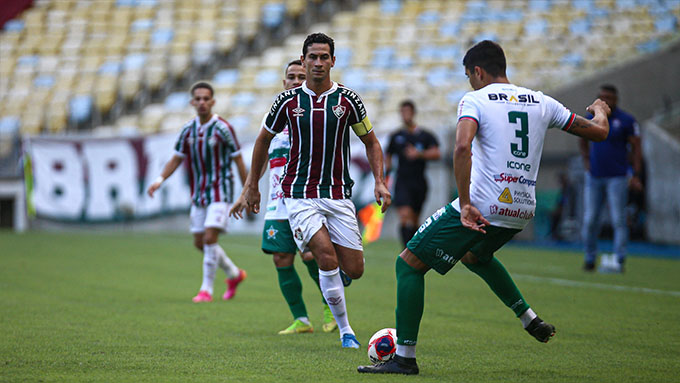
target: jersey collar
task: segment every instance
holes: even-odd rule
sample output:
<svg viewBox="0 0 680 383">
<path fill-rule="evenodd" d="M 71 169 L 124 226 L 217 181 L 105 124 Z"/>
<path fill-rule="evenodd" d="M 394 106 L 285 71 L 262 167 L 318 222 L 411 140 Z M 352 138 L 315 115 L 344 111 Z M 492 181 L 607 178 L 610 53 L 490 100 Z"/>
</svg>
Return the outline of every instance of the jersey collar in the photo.
<svg viewBox="0 0 680 383">
<path fill-rule="evenodd" d="M 201 124 L 198 116 L 195 116 L 195 124 L 198 129 L 198 130 L 202 130 L 208 127 L 217 120 L 219 116 L 217 114 L 213 114 L 210 120 L 205 123 L 206 124 Z"/>
<path fill-rule="evenodd" d="M 320 95 L 319 94 L 319 98 L 321 98 L 332 93 L 336 91 L 338 87 L 337 83 L 332 81 L 332 87 Z M 305 80 L 301 86 L 303 91 L 308 94 L 312 96 L 317 96 L 317 94 L 313 91 L 307 87 L 307 81 L 306 82 Z"/>
</svg>

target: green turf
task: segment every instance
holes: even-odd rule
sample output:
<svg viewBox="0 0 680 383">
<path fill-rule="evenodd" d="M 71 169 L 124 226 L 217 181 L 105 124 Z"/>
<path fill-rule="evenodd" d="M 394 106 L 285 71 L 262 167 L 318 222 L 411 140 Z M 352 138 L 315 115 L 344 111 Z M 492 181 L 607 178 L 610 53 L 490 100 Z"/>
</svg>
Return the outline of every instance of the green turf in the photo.
<svg viewBox="0 0 680 383">
<path fill-rule="evenodd" d="M 426 303 L 417 352 L 422 375 L 416 377 L 366 376 L 356 373 L 356 365 L 368 363 L 365 350 L 341 350 L 337 335 L 320 332 L 322 313 L 321 298 L 301 262 L 295 261 L 304 285 L 304 297 L 317 333 L 283 337 L 275 334 L 292 320 L 279 290 L 271 257 L 261 254 L 257 237 L 224 237 L 220 242 L 237 264 L 247 270 L 249 276 L 233 301 L 196 305 L 190 301 L 200 285 L 202 256 L 192 248 L 189 234 L 136 234 L 32 233 L 20 235 L 0 231 L 0 381 L 88 381 L 209 382 L 216 381 L 263 382 L 447 381 L 458 382 L 677 382 L 680 371 L 680 261 L 633 257 L 628 261 L 626 275 L 583 274 L 580 255 L 514 247 L 501 250 L 499 257 L 515 278 L 526 299 L 541 317 L 557 325 L 557 335 L 549 344 L 542 344 L 527 335 L 511 311 L 496 299 L 482 280 L 459 265 L 444 277 L 431 272 L 426 279 Z M 394 258 L 399 249 L 396 242 L 384 241 L 366 247 L 366 274 L 347 290 L 349 317 L 363 345 L 380 328 L 393 326 L 395 299 Z M 216 285 L 216 296 L 225 291 L 222 282 Z"/>
</svg>

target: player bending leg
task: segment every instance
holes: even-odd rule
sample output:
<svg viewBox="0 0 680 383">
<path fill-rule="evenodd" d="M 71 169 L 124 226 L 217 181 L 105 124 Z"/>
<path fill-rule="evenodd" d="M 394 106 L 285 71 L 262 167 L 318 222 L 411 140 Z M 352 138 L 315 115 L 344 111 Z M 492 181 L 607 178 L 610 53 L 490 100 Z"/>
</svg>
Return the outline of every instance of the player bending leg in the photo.
<svg viewBox="0 0 680 383">
<path fill-rule="evenodd" d="M 494 42 L 484 41 L 469 49 L 463 60 L 466 74 L 474 91 L 466 94 L 459 104 L 454 161 L 459 198 L 438 210 L 423 223 L 396 261 L 397 291 L 396 326 L 398 339 L 395 358 L 385 363 L 372 366 L 359 366 L 358 372 L 417 374 L 416 353 L 417 338 L 424 305 L 424 275 L 430 268 L 444 275 L 460 260 L 469 269 L 481 277 L 504 304 L 510 308 L 520 320 L 524 328 L 539 341 L 546 342 L 556 333 L 554 326 L 541 320 L 530 307 L 501 263 L 493 254 L 525 226 L 534 215 L 535 201 L 535 184 L 546 131 L 550 128 L 557 128 L 594 141 L 605 140 L 609 131 L 607 116 L 609 108 L 603 101 L 597 100 L 586 109 L 595 116 L 591 121 L 572 113 L 555 100 L 539 92 L 511 84 L 505 75 L 506 61 L 502 48 Z"/>
<path fill-rule="evenodd" d="M 321 290 L 333 313 L 340 331 L 342 347 L 355 349 L 360 346 L 349 323 L 340 268 L 352 279 L 360 279 L 364 270 L 363 249 L 354 206 L 350 199 L 353 182 L 349 174 L 349 133 L 351 128 L 364 144 L 375 181 L 374 195 L 384 211 L 391 203 L 391 196 L 384 183 L 382 150 L 369 121 L 361 98 L 350 89 L 331 81 L 329 73 L 335 62 L 333 39 L 323 34 L 317 33 L 308 36 L 304 42 L 301 60 L 306 72 L 306 81 L 299 87 L 281 93 L 276 99 L 255 142 L 251 169 L 260 169 L 266 161 L 268 148 L 273 137 L 288 127 L 291 140 L 288 161 L 282 186 L 292 232 L 299 250 L 310 248 L 318 264 Z M 245 184 L 243 194 L 250 210 L 259 212 L 260 196 L 257 179 L 251 172 Z"/>
<path fill-rule="evenodd" d="M 302 295 L 302 284 L 293 264 L 297 247 L 288 220 L 288 216 L 281 186 L 281 182 L 290 147 L 288 130 L 284 129 L 281 133 L 277 134 L 272 141 L 269 150 L 270 184 L 268 201 L 262 238 L 262 252 L 273 255 L 273 259 L 278 275 L 279 286 L 293 316 L 294 322 L 287 328 L 278 333 L 282 335 L 312 332 L 313 328 L 308 316 L 305 304 Z M 289 63 L 286 69 L 283 84 L 286 90 L 299 87 L 305 79 L 305 72 L 299 59 Z M 318 265 L 310 252 L 301 253 L 301 257 L 312 279 L 319 287 L 319 278 Z M 328 305 L 322 296 L 324 307 L 324 323 L 322 328 L 324 332 L 331 332 L 338 328 Z M 247 206 L 242 194 L 234 204 L 229 214 L 237 218 L 242 218 L 241 213 Z M 259 179 L 266 171 L 263 165 Z"/>
<path fill-rule="evenodd" d="M 233 194 L 233 184 L 231 172 L 231 161 L 235 161 L 242 183 L 246 177 L 246 171 L 235 132 L 226 120 L 211 112 L 215 100 L 212 86 L 206 82 L 198 82 L 191 87 L 191 103 L 198 115 L 186 124 L 181 131 L 174 148 L 176 153 L 166 164 L 157 180 L 150 185 L 147 192 L 152 197 L 166 179 L 186 160 L 189 166 L 192 195 L 192 203 L 190 215 L 195 247 L 204 254 L 203 267 L 203 281 L 198 294 L 193 298 L 193 302 L 208 302 L 212 300 L 215 273 L 218 266 L 225 272 L 227 289 L 222 298 L 226 300 L 233 298 L 238 285 L 246 276 L 246 271 L 237 268 L 218 243 L 219 232 L 226 232 L 228 220 L 228 204 L 232 202 Z"/>
</svg>

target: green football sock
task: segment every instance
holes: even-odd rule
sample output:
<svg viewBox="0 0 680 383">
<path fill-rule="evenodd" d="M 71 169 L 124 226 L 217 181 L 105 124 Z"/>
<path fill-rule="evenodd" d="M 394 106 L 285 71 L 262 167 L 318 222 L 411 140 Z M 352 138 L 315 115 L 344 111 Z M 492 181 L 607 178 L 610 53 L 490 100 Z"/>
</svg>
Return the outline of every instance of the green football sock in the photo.
<svg viewBox="0 0 680 383">
<path fill-rule="evenodd" d="M 308 272 L 310 276 L 314 281 L 319 289 L 320 293 L 321 291 L 319 279 L 319 270 L 318 265 L 314 258 L 308 261 L 303 261 L 303 262 L 307 268 Z M 323 304 L 327 304 L 323 296 L 323 294 L 321 294 Z"/>
<path fill-rule="evenodd" d="M 516 316 L 518 317 L 529 308 L 522 295 L 509 274 L 500 261 L 493 257 L 490 261 L 483 263 L 479 262 L 475 264 L 464 264 L 468 269 L 478 275 L 488 284 L 491 289 L 505 305 L 515 312 Z"/>
<path fill-rule="evenodd" d="M 401 257 L 397 257 L 396 265 L 397 291 L 396 326 L 398 339 L 397 343 L 401 345 L 415 345 L 417 341 L 419 326 L 423 313 L 424 307 L 424 292 L 425 284 L 424 277 L 425 273 L 417 270 L 406 263 Z"/>
<path fill-rule="evenodd" d="M 281 291 L 287 303 L 294 318 L 307 317 L 307 311 L 302 296 L 302 283 L 293 265 L 286 267 L 277 267 L 278 278 Z"/>
</svg>

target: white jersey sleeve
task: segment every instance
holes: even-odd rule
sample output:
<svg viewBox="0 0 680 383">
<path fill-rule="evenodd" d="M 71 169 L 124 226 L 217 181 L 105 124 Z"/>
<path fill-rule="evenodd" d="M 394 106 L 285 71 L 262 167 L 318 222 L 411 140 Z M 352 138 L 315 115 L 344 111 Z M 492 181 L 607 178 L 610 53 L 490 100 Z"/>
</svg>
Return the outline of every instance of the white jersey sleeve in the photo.
<svg viewBox="0 0 680 383">
<path fill-rule="evenodd" d="M 559 102 L 551 97 L 544 94 L 545 103 L 546 101 L 547 111 L 552 117 L 551 122 L 549 128 L 558 128 L 562 130 L 567 131 L 570 129 L 575 117 L 575 114 L 565 107 Z"/>
<path fill-rule="evenodd" d="M 548 128 L 557 128 L 568 130 L 575 116 L 557 101 L 539 92 L 509 84 L 493 83 L 479 90 L 467 93 L 460 102 L 458 110 L 458 120 L 467 118 L 477 121 L 478 129 L 472 144 L 472 163 L 470 183 L 470 197 L 472 205 L 476 207 L 492 225 L 516 229 L 523 229 L 534 216 L 536 203 L 535 194 L 536 181 L 540 163 L 545 135 Z M 459 199 L 452 202 L 453 207 L 460 211 Z"/>
</svg>

